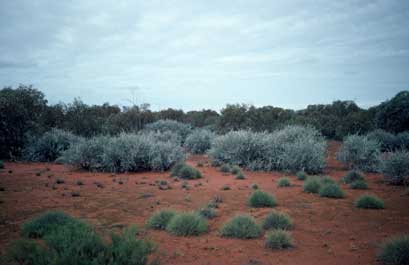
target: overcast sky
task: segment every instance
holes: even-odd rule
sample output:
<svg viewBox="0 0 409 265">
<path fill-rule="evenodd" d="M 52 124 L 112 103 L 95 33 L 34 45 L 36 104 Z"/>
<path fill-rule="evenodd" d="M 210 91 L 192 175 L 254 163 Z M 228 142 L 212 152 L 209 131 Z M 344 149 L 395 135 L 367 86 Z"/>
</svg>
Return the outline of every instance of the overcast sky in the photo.
<svg viewBox="0 0 409 265">
<path fill-rule="evenodd" d="M 104 102 L 122 105 L 129 104 L 127 99 L 136 98 L 137 103 L 149 102 L 154 110 L 170 107 L 186 110 L 208 108 L 219 110 L 227 103 L 246 103 L 258 106 L 269 105 L 298 109 L 317 103 L 329 103 L 337 99 L 350 99 L 365 107 L 379 103 L 391 97 L 399 91 L 409 89 L 409 0 L 364 1 L 329 0 L 313 1 L 278 0 L 214 1 L 127 0 L 97 1 L 71 1 L 1 0 L 0 5 L 0 86 L 15 86 L 20 83 L 31 84 L 43 91 L 50 103 L 69 102 L 76 96 L 89 104 L 100 104 Z"/>
</svg>

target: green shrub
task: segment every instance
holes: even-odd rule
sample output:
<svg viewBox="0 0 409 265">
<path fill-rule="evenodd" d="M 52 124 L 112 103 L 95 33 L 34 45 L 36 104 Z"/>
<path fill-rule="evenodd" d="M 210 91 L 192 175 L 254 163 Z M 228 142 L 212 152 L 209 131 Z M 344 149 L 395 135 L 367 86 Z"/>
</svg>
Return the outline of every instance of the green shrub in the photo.
<svg viewBox="0 0 409 265">
<path fill-rule="evenodd" d="M 258 238 L 262 232 L 260 227 L 258 226 L 253 217 L 245 215 L 240 215 L 242 216 L 237 216 L 231 219 L 221 227 L 220 232 L 221 236 L 226 237 L 230 237 L 244 239 Z"/>
<path fill-rule="evenodd" d="M 184 163 L 179 163 L 173 167 L 172 170 L 171 175 L 175 177 L 179 177 L 183 179 L 197 179 L 202 178 L 201 172 L 191 166 Z"/>
<path fill-rule="evenodd" d="M 1 159 L 0 162 L 0 169 L 4 169 L 4 163 Z"/>
<path fill-rule="evenodd" d="M 257 184 L 253 183 L 252 185 L 251 183 L 251 188 L 255 190 L 257 190 L 259 188 Z"/>
<path fill-rule="evenodd" d="M 355 206 L 358 208 L 373 209 L 383 209 L 384 207 L 384 202 L 380 199 L 377 197 L 373 195 L 362 195 L 362 196 L 358 198 L 355 202 Z"/>
<path fill-rule="evenodd" d="M 291 186 L 291 183 L 289 178 L 287 177 L 283 177 L 279 179 L 278 182 L 278 187 L 287 187 Z"/>
<path fill-rule="evenodd" d="M 196 213 L 182 213 L 174 216 L 169 223 L 167 227 L 167 231 L 174 235 L 181 236 L 197 236 L 206 232 L 207 232 L 208 228 L 207 221 Z"/>
<path fill-rule="evenodd" d="M 355 181 L 359 180 L 363 181 L 365 180 L 364 176 L 358 171 L 356 170 L 352 170 L 348 172 L 342 179 L 344 183 L 349 184 Z"/>
<path fill-rule="evenodd" d="M 381 262 L 386 265 L 405 265 L 409 264 L 409 235 L 402 235 L 390 239 L 385 242 L 382 247 L 381 251 L 378 257 Z"/>
<path fill-rule="evenodd" d="M 349 184 L 349 187 L 352 189 L 368 189 L 368 187 L 367 183 L 363 180 L 357 180 L 353 181 L 353 182 Z"/>
<path fill-rule="evenodd" d="M 234 165 L 231 169 L 231 173 L 235 175 L 240 174 L 238 173 L 242 173 L 240 167 L 236 165 Z"/>
<path fill-rule="evenodd" d="M 300 180 L 305 180 L 307 178 L 307 174 L 303 171 L 298 171 L 296 174 L 297 179 Z"/>
<path fill-rule="evenodd" d="M 276 211 L 271 211 L 273 212 L 269 213 L 263 221 L 262 225 L 263 229 L 269 230 L 270 229 L 280 229 L 287 230 L 292 228 L 293 224 L 292 220 L 291 219 L 287 214 Z"/>
<path fill-rule="evenodd" d="M 329 176 L 322 176 L 321 178 L 320 176 L 321 185 L 332 184 L 337 184 L 335 180 Z"/>
<path fill-rule="evenodd" d="M 216 209 L 215 211 L 214 207 L 207 206 L 199 209 L 198 214 L 202 217 L 206 219 L 211 219 L 215 217 L 216 217 Z"/>
<path fill-rule="evenodd" d="M 305 181 L 303 185 L 303 191 L 309 193 L 318 193 L 321 186 L 321 182 L 319 178 L 314 176 L 309 176 Z"/>
<path fill-rule="evenodd" d="M 210 149 L 212 141 L 216 136 L 214 133 L 209 130 L 203 129 L 196 129 L 187 137 L 185 142 L 184 145 L 186 149 L 190 152 L 194 154 L 203 154 L 208 150 Z"/>
<path fill-rule="evenodd" d="M 23 224 L 22 231 L 22 235 L 26 237 L 35 238 L 41 238 L 46 235 L 55 230 L 60 228 L 60 227 L 68 224 L 69 223 L 74 223 L 78 222 L 78 220 L 62 212 L 48 212 L 41 215 Z"/>
<path fill-rule="evenodd" d="M 398 185 L 409 184 L 409 151 L 397 151 L 386 156 L 382 161 L 382 165 L 381 169 L 384 176 L 385 181 L 390 184 L 394 185 Z"/>
<path fill-rule="evenodd" d="M 228 164 L 224 164 L 220 167 L 220 171 L 224 173 L 228 173 L 232 171 L 230 170 L 232 170 L 230 165 Z"/>
<path fill-rule="evenodd" d="M 176 212 L 172 210 L 164 209 L 166 210 L 161 210 L 155 213 L 151 216 L 147 222 L 147 226 L 150 228 L 155 229 L 165 230 L 170 221 L 176 214 Z"/>
<path fill-rule="evenodd" d="M 12 264 L 36 265 L 47 265 L 51 263 L 52 258 L 51 253 L 47 252 L 45 248 L 41 247 L 35 240 L 29 239 L 20 239 L 12 243 L 5 257 L 7 261 L 12 262 Z"/>
<path fill-rule="evenodd" d="M 246 179 L 246 175 L 245 177 L 244 173 L 240 172 L 238 174 L 237 172 L 235 179 L 241 180 Z"/>
<path fill-rule="evenodd" d="M 293 247 L 293 241 L 290 234 L 287 231 L 278 229 L 268 232 L 265 243 L 266 248 L 273 249 L 285 249 Z"/>
<path fill-rule="evenodd" d="M 338 184 L 334 183 L 329 183 L 331 184 L 325 184 L 321 186 L 319 190 L 319 194 L 321 197 L 336 198 L 343 198 L 345 195 L 341 188 L 340 188 Z"/>
<path fill-rule="evenodd" d="M 275 198 L 271 195 L 265 192 L 257 190 L 258 191 L 253 192 L 248 201 L 248 203 L 250 206 L 258 208 L 263 207 L 272 207 L 276 206 L 276 202 Z"/>
</svg>

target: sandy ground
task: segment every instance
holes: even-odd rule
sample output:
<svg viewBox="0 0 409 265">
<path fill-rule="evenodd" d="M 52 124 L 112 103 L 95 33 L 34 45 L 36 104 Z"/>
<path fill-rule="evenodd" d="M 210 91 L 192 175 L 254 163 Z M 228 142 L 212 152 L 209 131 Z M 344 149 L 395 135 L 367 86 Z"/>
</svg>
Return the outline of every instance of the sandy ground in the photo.
<svg viewBox="0 0 409 265">
<path fill-rule="evenodd" d="M 233 176 L 224 174 L 207 164 L 199 169 L 203 175 L 202 179 L 189 181 L 190 190 L 182 189 L 181 182 L 173 182 L 168 172 L 159 173 L 155 172 L 124 174 L 96 173 L 75 170 L 66 166 L 49 163 L 5 163 L 5 169 L 0 171 L 0 199 L 0 248 L 3 253 L 10 242 L 18 237 L 22 224 L 29 219 L 49 210 L 61 210 L 92 223 L 104 236 L 126 225 L 136 224 L 143 228 L 144 224 L 151 214 L 159 209 L 166 208 L 188 211 L 197 209 L 209 202 L 215 195 L 221 195 L 224 201 L 220 206 L 217 217 L 209 221 L 209 233 L 198 237 L 174 237 L 163 231 L 142 230 L 140 235 L 149 238 L 158 245 L 158 249 L 151 259 L 157 259 L 162 264 L 210 264 L 214 265 L 241 264 L 263 265 L 268 264 L 315 264 L 378 264 L 376 257 L 380 245 L 387 237 L 403 233 L 409 233 L 409 196 L 403 196 L 403 187 L 388 186 L 382 183 L 382 176 L 378 174 L 366 174 L 370 190 L 352 190 L 343 185 L 346 195 L 345 199 L 329 199 L 302 192 L 302 182 L 290 175 L 293 187 L 277 188 L 277 179 L 286 174 L 281 172 L 245 172 L 247 180 L 235 180 Z M 243 213 L 250 214 L 260 221 L 271 209 L 252 209 L 245 204 L 252 191 L 250 187 L 254 182 L 262 189 L 275 195 L 278 203 L 276 209 L 287 213 L 293 218 L 295 226 L 292 232 L 295 244 L 294 249 L 273 251 L 264 248 L 264 238 L 249 240 L 230 239 L 219 237 L 218 230 L 225 221 L 237 214 Z M 368 210 L 358 209 L 353 206 L 354 199 L 365 193 L 375 194 L 385 201 L 385 210 Z M 324 173 L 338 180 L 347 172 L 335 159 L 335 153 L 340 143 L 329 142 L 328 165 Z M 158 180 L 167 180 L 173 189 L 161 191 L 154 182 Z M 195 167 L 198 161 L 207 161 L 206 156 L 191 156 L 187 162 Z M 63 179 L 66 183 L 53 185 L 57 178 Z M 230 184 L 231 190 L 222 191 L 221 186 Z M 85 185 L 81 186 L 76 185 L 76 180 L 82 180 Z M 79 197 L 70 196 L 73 191 L 79 192 Z M 103 188 L 98 188 L 95 182 L 103 183 Z"/>
</svg>

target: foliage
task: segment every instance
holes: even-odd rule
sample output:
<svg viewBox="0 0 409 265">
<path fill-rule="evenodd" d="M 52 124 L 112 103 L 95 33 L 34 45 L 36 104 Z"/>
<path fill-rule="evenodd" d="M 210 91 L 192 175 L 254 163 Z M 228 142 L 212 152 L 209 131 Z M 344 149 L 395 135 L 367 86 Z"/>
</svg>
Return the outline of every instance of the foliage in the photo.
<svg viewBox="0 0 409 265">
<path fill-rule="evenodd" d="M 240 173 L 242 173 L 240 167 L 236 165 L 232 166 L 231 170 L 230 170 L 232 174 L 236 175 Z"/>
<path fill-rule="evenodd" d="M 307 174 L 302 170 L 300 172 L 299 170 L 296 174 L 298 180 L 305 180 L 307 178 Z"/>
<path fill-rule="evenodd" d="M 377 170 L 379 166 L 380 160 L 380 144 L 376 140 L 372 140 L 365 136 L 351 135 L 346 137 L 340 150 L 337 154 L 337 158 L 342 162 L 348 165 L 350 168 L 359 170 L 368 171 L 372 172 Z"/>
<path fill-rule="evenodd" d="M 357 208 L 374 209 L 383 209 L 384 207 L 384 202 L 380 199 L 377 197 L 373 195 L 362 195 L 355 201 L 355 205 Z"/>
<path fill-rule="evenodd" d="M 258 238 L 261 234 L 261 229 L 255 221 L 253 217 L 245 215 L 240 215 L 231 219 L 226 223 L 222 227 L 219 232 L 220 232 L 221 236 L 226 237 L 230 237 L 244 239 Z"/>
<path fill-rule="evenodd" d="M 382 246 L 381 252 L 378 257 L 381 262 L 386 265 L 402 265 L 409 264 L 409 235 L 400 235 L 387 240 Z"/>
<path fill-rule="evenodd" d="M 239 171 L 241 172 L 237 173 L 235 179 L 241 180 L 246 179 L 246 177 L 243 172 Z"/>
<path fill-rule="evenodd" d="M 352 182 L 349 185 L 350 188 L 353 189 L 360 189 L 365 190 L 363 189 L 368 189 L 368 186 L 366 182 L 364 181 L 366 180 L 356 180 Z"/>
<path fill-rule="evenodd" d="M 171 175 L 175 177 L 179 177 L 183 179 L 197 179 L 202 178 L 200 171 L 185 163 L 177 163 L 172 169 Z"/>
<path fill-rule="evenodd" d="M 176 212 L 172 210 L 164 209 L 166 210 L 161 210 L 155 213 L 151 216 L 147 222 L 147 226 L 150 228 L 154 229 L 165 230 L 170 221 L 176 214 Z"/>
<path fill-rule="evenodd" d="M 283 177 L 279 179 L 278 180 L 278 187 L 287 187 L 291 186 L 291 183 L 289 178 L 287 177 Z"/>
<path fill-rule="evenodd" d="M 303 191 L 309 193 L 318 193 L 320 188 L 321 188 L 321 182 L 319 178 L 315 176 L 309 176 L 305 181 L 303 185 Z"/>
<path fill-rule="evenodd" d="M 18 264 L 31 265 L 47 265 L 51 263 L 51 258 L 48 252 L 34 240 L 30 239 L 20 239 L 12 243 L 7 253 L 6 259 L 10 262 L 14 262 Z"/>
<path fill-rule="evenodd" d="M 232 172 L 231 171 L 232 169 L 230 165 L 228 164 L 223 164 L 222 166 L 221 164 L 220 171 L 226 173 Z"/>
<path fill-rule="evenodd" d="M 265 243 L 266 248 L 273 249 L 284 249 L 291 248 L 293 245 L 293 241 L 288 231 L 278 229 L 268 232 Z"/>
<path fill-rule="evenodd" d="M 211 219 L 215 217 L 216 217 L 216 211 L 213 207 L 205 206 L 207 207 L 203 207 L 198 210 L 198 214 L 202 217 L 207 219 Z"/>
<path fill-rule="evenodd" d="M 5 165 L 4 167 L 4 163 L 1 159 L 0 162 L 0 169 L 4 169 Z"/>
<path fill-rule="evenodd" d="M 398 137 L 391 133 L 383 130 L 381 129 L 377 129 L 367 134 L 368 139 L 377 141 L 380 145 L 381 151 L 392 151 L 398 148 L 400 143 Z"/>
<path fill-rule="evenodd" d="M 185 148 L 190 152 L 194 154 L 203 154 L 209 150 L 211 146 L 211 144 L 213 140 L 216 136 L 214 133 L 209 130 L 203 129 L 196 129 L 188 136 L 187 137 L 184 144 Z"/>
<path fill-rule="evenodd" d="M 187 136 L 191 133 L 192 129 L 190 125 L 188 124 L 183 123 L 173 120 L 168 119 L 164 120 L 159 120 L 152 123 L 146 124 L 145 129 L 149 131 L 153 131 L 162 133 L 168 131 L 178 134 L 181 138 L 183 143 L 186 140 Z"/>
<path fill-rule="evenodd" d="M 376 107 L 376 111 L 375 122 L 377 127 L 383 129 L 391 131 L 396 133 L 405 131 L 409 131 L 409 91 L 401 91 L 391 99 L 382 103 Z"/>
<path fill-rule="evenodd" d="M 396 185 L 409 184 L 409 151 L 396 151 L 396 152 L 385 155 L 382 161 L 382 165 L 381 170 L 384 175 L 385 181 L 390 184 Z"/>
<path fill-rule="evenodd" d="M 179 236 L 197 236 L 207 232 L 208 228 L 207 221 L 196 213 L 181 213 L 174 216 L 170 221 L 167 227 L 167 231 L 174 235 Z"/>
<path fill-rule="evenodd" d="M 342 179 L 342 181 L 347 184 L 349 184 L 355 181 L 364 181 L 365 179 L 361 172 L 360 172 L 356 170 L 350 170 Z"/>
<path fill-rule="evenodd" d="M 270 229 L 280 229 L 287 230 L 292 228 L 293 227 L 293 223 L 291 219 L 287 214 L 276 211 L 271 211 L 273 212 L 269 213 L 263 221 L 262 225 L 263 229 L 269 230 Z"/>
<path fill-rule="evenodd" d="M 319 190 L 319 194 L 321 197 L 336 198 L 343 198 L 345 195 L 341 188 L 340 188 L 338 184 L 334 183 L 330 183 L 330 184 L 323 184 Z"/>
<path fill-rule="evenodd" d="M 276 206 L 276 202 L 275 198 L 271 195 L 265 192 L 258 190 L 253 192 L 248 201 L 248 204 L 252 207 L 260 208 L 261 207 L 272 207 Z"/>
</svg>

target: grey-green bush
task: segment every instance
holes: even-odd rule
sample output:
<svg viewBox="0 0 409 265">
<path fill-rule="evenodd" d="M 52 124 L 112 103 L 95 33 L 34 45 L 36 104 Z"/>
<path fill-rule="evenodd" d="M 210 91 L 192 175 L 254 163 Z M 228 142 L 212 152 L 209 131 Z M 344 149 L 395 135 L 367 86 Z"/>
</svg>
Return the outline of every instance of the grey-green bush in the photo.
<svg viewBox="0 0 409 265">
<path fill-rule="evenodd" d="M 235 179 L 241 180 L 246 179 L 246 177 L 243 172 L 239 171 L 241 172 L 237 173 Z"/>
<path fill-rule="evenodd" d="M 167 231 L 174 235 L 179 236 L 197 236 L 207 232 L 208 228 L 207 222 L 204 218 L 199 215 L 195 213 L 181 213 L 176 215 L 172 218 L 167 226 Z"/>
<path fill-rule="evenodd" d="M 293 227 L 293 223 L 291 219 L 287 214 L 281 212 L 275 211 L 270 212 L 263 221 L 262 224 L 263 229 L 269 230 L 270 229 L 280 229 L 287 230 L 292 228 Z"/>
<path fill-rule="evenodd" d="M 203 207 L 198 210 L 198 214 L 202 217 L 206 219 L 211 219 L 215 217 L 216 217 L 216 209 L 215 211 L 214 207 L 210 207 L 213 205 Z"/>
<path fill-rule="evenodd" d="M 239 166 L 235 165 L 233 167 L 232 165 L 231 172 L 232 174 L 236 175 L 242 172 L 241 171 L 241 170 Z"/>
<path fill-rule="evenodd" d="M 253 217 L 246 215 L 240 215 L 231 219 L 222 226 L 220 230 L 220 235 L 224 237 L 228 237 L 244 239 L 248 239 L 257 238 L 261 236 L 262 230 L 256 222 Z"/>
<path fill-rule="evenodd" d="M 228 173 L 231 172 L 231 166 L 228 164 L 224 164 L 220 167 L 220 171 L 224 173 Z"/>
<path fill-rule="evenodd" d="M 147 124 L 145 127 L 145 130 L 150 131 L 163 133 L 169 131 L 177 134 L 181 137 L 182 141 L 183 142 L 184 142 L 188 135 L 192 132 L 192 128 L 191 125 L 179 122 L 174 120 L 170 120 L 166 119 L 167 120 L 159 120 L 155 122 Z"/>
<path fill-rule="evenodd" d="M 392 151 L 398 148 L 399 148 L 399 138 L 393 134 L 389 132 L 387 132 L 381 129 L 377 129 L 367 134 L 368 139 L 374 140 L 377 141 L 380 145 L 381 151 Z"/>
<path fill-rule="evenodd" d="M 315 176 L 309 176 L 305 181 L 303 185 L 303 191 L 309 193 L 318 193 L 321 186 L 321 182 L 320 178 L 319 178 Z"/>
<path fill-rule="evenodd" d="M 289 126 L 281 130 L 275 131 L 271 133 L 257 133 L 249 131 L 233 131 L 221 136 L 217 137 L 213 143 L 209 153 L 213 161 L 216 161 L 221 164 L 226 163 L 238 165 L 251 170 L 263 170 L 267 171 L 278 170 L 290 170 L 295 172 L 303 169 L 307 172 L 314 173 L 320 172 L 325 166 L 325 159 L 326 145 L 325 141 L 319 133 L 314 129 L 298 126 Z"/>
<path fill-rule="evenodd" d="M 291 186 L 291 183 L 289 178 L 287 177 L 283 177 L 279 179 L 278 180 L 278 187 L 287 187 Z"/>
<path fill-rule="evenodd" d="M 373 195 L 362 195 L 355 201 L 355 205 L 357 208 L 372 209 L 383 209 L 384 207 L 384 202 L 379 198 Z"/>
<path fill-rule="evenodd" d="M 291 248 L 293 245 L 293 241 L 291 236 L 288 231 L 278 229 L 268 232 L 267 234 L 265 243 L 265 247 L 271 249 L 284 249 Z"/>
<path fill-rule="evenodd" d="M 248 204 L 252 207 L 258 208 L 265 207 L 274 207 L 276 206 L 276 202 L 275 197 L 265 192 L 258 190 L 252 193 L 248 201 Z"/>
<path fill-rule="evenodd" d="M 384 178 L 387 183 L 394 185 L 401 185 L 409 183 L 409 151 L 396 151 L 396 152 L 385 155 L 382 161 L 382 165 L 381 170 L 384 175 Z"/>
<path fill-rule="evenodd" d="M 207 152 L 210 149 L 212 141 L 215 139 L 216 135 L 212 131 L 204 129 L 196 129 L 187 137 L 185 141 L 184 146 L 188 151 L 189 152 L 195 154 L 203 154 Z"/>
<path fill-rule="evenodd" d="M 381 251 L 378 256 L 379 260 L 385 265 L 405 265 L 409 264 L 409 235 L 401 235 L 388 239 L 382 246 Z"/>
<path fill-rule="evenodd" d="M 185 163 L 177 163 L 172 169 L 171 175 L 174 177 L 179 177 L 183 179 L 197 179 L 202 178 L 200 171 Z"/>
<path fill-rule="evenodd" d="M 324 184 L 320 187 L 319 191 L 319 195 L 322 197 L 333 198 L 343 198 L 345 195 L 341 188 L 340 188 L 338 184 L 334 183 L 330 183 L 328 184 Z"/>
<path fill-rule="evenodd" d="M 161 230 L 165 230 L 170 221 L 176 214 L 176 212 L 172 210 L 168 209 L 164 209 L 157 212 L 152 215 L 147 222 L 147 225 L 149 228 Z"/>
<path fill-rule="evenodd" d="M 352 182 L 349 185 L 350 188 L 353 189 L 360 189 L 365 190 L 363 189 L 368 189 L 368 187 L 367 183 L 363 180 L 356 180 Z"/>
<path fill-rule="evenodd" d="M 297 179 L 300 180 L 305 180 L 307 177 L 307 173 L 306 175 L 305 171 L 301 170 L 302 171 L 298 171 L 296 174 Z"/>
<path fill-rule="evenodd" d="M 346 164 L 350 168 L 370 172 L 377 171 L 379 167 L 380 163 L 380 145 L 378 141 L 370 139 L 367 136 L 351 135 L 346 137 L 340 150 L 337 154 L 337 159 Z"/>
<path fill-rule="evenodd" d="M 364 181 L 365 179 L 363 175 L 359 171 L 355 170 L 350 170 L 342 179 L 342 181 L 347 184 L 349 184 L 355 181 L 362 180 Z"/>
</svg>

